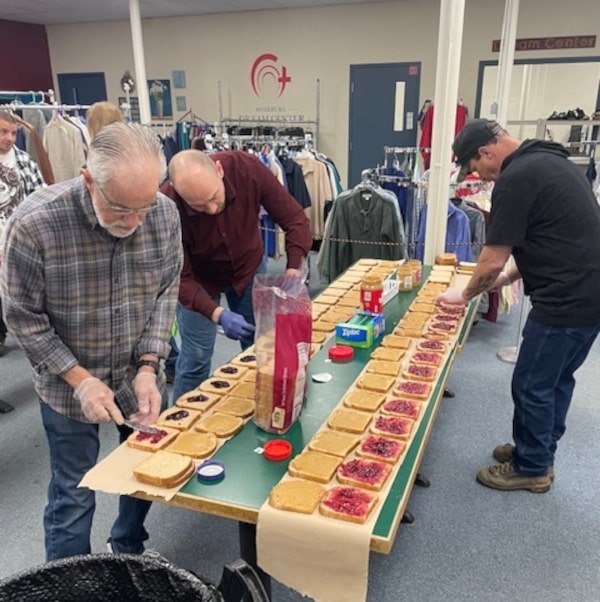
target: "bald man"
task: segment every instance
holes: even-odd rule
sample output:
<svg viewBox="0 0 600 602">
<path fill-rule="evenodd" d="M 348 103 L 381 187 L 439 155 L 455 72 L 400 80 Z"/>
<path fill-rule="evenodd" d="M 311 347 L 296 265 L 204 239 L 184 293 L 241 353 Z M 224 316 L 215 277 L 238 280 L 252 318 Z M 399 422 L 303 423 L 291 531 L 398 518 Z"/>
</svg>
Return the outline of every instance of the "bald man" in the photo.
<svg viewBox="0 0 600 602">
<path fill-rule="evenodd" d="M 177 311 L 177 317 L 182 344 L 176 367 L 173 392 L 173 400 L 194 388 L 209 376 L 218 325 L 222 326 L 227 337 L 240 341 L 242 350 L 253 343 L 255 321 L 252 306 L 252 284 L 255 274 L 267 271 L 262 239 L 259 227 L 259 211 L 262 206 L 285 233 L 285 245 L 287 257 L 286 274 L 299 276 L 301 267 L 312 245 L 309 222 L 300 205 L 256 157 L 242 151 L 226 151 L 209 154 L 196 150 L 185 150 L 175 155 L 169 166 L 169 180 L 162 187 L 161 191 L 175 201 L 181 216 L 184 260 Z M 227 299 L 228 310 L 220 305 L 223 293 Z"/>
</svg>

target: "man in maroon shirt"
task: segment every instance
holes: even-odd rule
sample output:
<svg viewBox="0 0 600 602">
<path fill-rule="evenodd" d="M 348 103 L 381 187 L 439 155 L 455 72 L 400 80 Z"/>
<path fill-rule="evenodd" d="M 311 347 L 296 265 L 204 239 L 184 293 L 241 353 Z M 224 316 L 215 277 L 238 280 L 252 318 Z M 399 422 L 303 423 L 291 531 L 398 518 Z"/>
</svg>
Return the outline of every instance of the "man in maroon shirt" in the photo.
<svg viewBox="0 0 600 602">
<path fill-rule="evenodd" d="M 187 150 L 176 153 L 169 165 L 169 179 L 160 190 L 176 202 L 181 216 L 184 263 L 181 279 L 177 317 L 182 344 L 176 367 L 173 394 L 173 400 L 194 388 L 209 376 L 218 323 L 228 337 L 240 341 L 243 349 L 253 343 L 254 317 L 252 309 L 252 282 L 255 274 L 267 271 L 259 223 L 260 205 L 284 231 L 287 260 L 286 274 L 299 276 L 301 266 L 312 244 L 309 222 L 300 205 L 257 158 L 245 152 L 235 151 L 216 152 L 209 155 L 197 150 Z M 219 304 L 222 292 L 226 295 L 229 310 Z"/>
</svg>

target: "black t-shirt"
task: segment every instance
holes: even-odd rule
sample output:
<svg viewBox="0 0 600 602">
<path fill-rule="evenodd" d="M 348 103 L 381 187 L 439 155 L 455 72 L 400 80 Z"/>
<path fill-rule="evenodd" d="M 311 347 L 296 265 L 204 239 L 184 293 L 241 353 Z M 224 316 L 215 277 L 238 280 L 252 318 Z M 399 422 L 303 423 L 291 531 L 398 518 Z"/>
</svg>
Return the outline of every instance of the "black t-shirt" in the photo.
<svg viewBox="0 0 600 602">
<path fill-rule="evenodd" d="M 517 150 L 506 158 L 492 194 L 492 206 L 486 244 L 513 247 L 513 256 L 524 281 L 525 293 L 531 296 L 531 318 L 543 324 L 567 327 L 600 324 L 600 207 L 583 172 L 568 159 L 568 152 L 561 145 L 537 140 L 526 140 Z"/>
</svg>

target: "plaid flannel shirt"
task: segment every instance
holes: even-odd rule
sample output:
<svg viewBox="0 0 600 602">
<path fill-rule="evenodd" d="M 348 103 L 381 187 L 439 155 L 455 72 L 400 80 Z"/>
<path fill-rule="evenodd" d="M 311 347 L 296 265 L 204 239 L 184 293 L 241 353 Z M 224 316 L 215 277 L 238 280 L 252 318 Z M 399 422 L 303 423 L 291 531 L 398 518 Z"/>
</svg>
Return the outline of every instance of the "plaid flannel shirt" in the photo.
<svg viewBox="0 0 600 602">
<path fill-rule="evenodd" d="M 27 196 L 45 185 L 44 181 L 37 163 L 25 152 L 15 146 L 16 162 L 16 167 L 19 175 L 20 183 L 22 189 L 23 197 Z"/>
<path fill-rule="evenodd" d="M 5 254 L 0 269 L 0 288 L 6 324 L 32 364 L 35 389 L 41 399 L 58 412 L 76 420 L 85 421 L 79 401 L 74 398 L 72 388 L 58 375 L 80 364 L 113 389 L 117 402 L 126 416 L 138 409 L 131 382 L 136 373 L 136 361 L 142 355 L 149 352 L 165 359 L 173 322 L 183 258 L 179 214 L 174 203 L 157 192 L 158 205 L 150 211 L 134 234 L 121 239 L 113 237 L 98 224 L 84 180 L 80 177 L 36 191 L 18 206 L 7 224 Z M 164 391 L 164 376 L 161 371 L 160 388 Z"/>
</svg>

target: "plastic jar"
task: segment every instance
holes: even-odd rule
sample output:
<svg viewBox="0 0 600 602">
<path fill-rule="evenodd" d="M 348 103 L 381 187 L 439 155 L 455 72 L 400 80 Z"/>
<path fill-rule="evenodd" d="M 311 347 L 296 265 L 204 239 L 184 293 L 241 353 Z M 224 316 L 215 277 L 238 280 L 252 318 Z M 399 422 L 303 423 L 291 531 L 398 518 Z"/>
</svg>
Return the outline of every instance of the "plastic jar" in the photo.
<svg viewBox="0 0 600 602">
<path fill-rule="evenodd" d="M 360 303 L 364 311 L 375 313 L 381 313 L 382 311 L 383 283 L 381 278 L 377 276 L 373 276 L 365 275 L 361 281 L 360 294 Z"/>
<path fill-rule="evenodd" d="M 405 263 L 397 268 L 397 275 L 399 283 L 399 292 L 407 292 L 412 290 L 414 281 L 413 272 L 413 266 L 409 263 Z"/>
<path fill-rule="evenodd" d="M 421 286 L 422 278 L 422 262 L 417 259 L 412 259 L 408 261 L 408 265 L 412 267 L 413 273 L 413 287 Z"/>
</svg>

